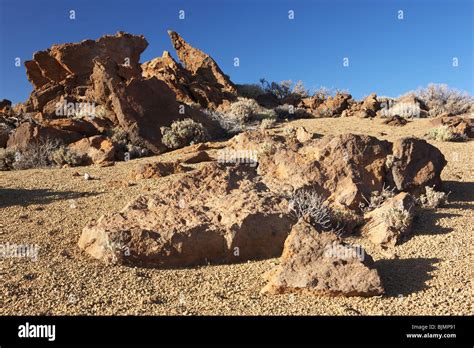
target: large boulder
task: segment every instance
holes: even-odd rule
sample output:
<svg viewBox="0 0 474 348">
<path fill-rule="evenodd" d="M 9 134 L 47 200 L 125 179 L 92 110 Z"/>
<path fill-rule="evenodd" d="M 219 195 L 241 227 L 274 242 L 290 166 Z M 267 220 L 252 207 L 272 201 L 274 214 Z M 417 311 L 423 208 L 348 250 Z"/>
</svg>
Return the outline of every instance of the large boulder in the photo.
<svg viewBox="0 0 474 348">
<path fill-rule="evenodd" d="M 160 267 L 182 267 L 209 263 L 234 262 L 280 256 L 287 233 L 291 230 L 292 221 L 287 214 L 288 205 L 287 201 L 272 193 L 262 183 L 251 168 L 243 166 L 226 167 L 215 163 L 206 163 L 198 170 L 183 174 L 177 174 L 160 178 L 155 193 L 140 195 L 119 212 L 106 214 L 95 221 L 90 222 L 84 229 L 78 243 L 80 248 L 93 257 L 104 261 Z"/>
<path fill-rule="evenodd" d="M 368 197 L 373 190 L 381 190 L 385 181 L 385 164 L 386 158 L 391 152 L 391 144 L 386 141 L 381 141 L 373 137 L 361 135 L 344 134 L 337 136 L 326 136 L 319 140 L 307 140 L 302 147 L 295 149 L 288 147 L 278 148 L 273 152 L 262 154 L 259 158 L 258 172 L 264 177 L 264 182 L 275 192 L 285 191 L 290 193 L 297 189 L 311 187 L 334 203 L 354 209 L 358 208 L 359 204 L 364 202 L 364 197 Z"/>
<path fill-rule="evenodd" d="M 315 295 L 344 296 L 371 296 L 383 294 L 384 290 L 380 277 L 374 266 L 373 260 L 360 246 L 356 248 L 343 242 L 335 234 L 328 232 L 319 232 L 307 222 L 300 220 L 292 229 L 284 245 L 284 249 L 278 266 L 267 275 L 268 283 L 260 292 L 270 294 L 277 294 L 297 292 L 302 292 Z"/>
<path fill-rule="evenodd" d="M 393 144 L 393 152 L 387 162 L 389 169 L 388 183 L 390 187 L 395 187 L 400 191 L 412 192 L 417 194 L 424 191 L 425 186 L 435 187 L 439 188 L 441 185 L 441 173 L 447 162 L 444 156 L 439 149 L 422 139 L 414 138 L 404 138 L 396 140 Z"/>
</svg>

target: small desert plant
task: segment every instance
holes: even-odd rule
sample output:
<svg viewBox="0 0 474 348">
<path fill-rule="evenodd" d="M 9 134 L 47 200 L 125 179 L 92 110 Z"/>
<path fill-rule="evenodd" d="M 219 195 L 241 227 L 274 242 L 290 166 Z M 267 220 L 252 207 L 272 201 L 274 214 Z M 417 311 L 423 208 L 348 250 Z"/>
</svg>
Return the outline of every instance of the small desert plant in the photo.
<svg viewBox="0 0 474 348">
<path fill-rule="evenodd" d="M 297 129 L 296 128 L 292 126 L 287 126 L 289 127 L 285 127 L 283 131 L 284 135 L 289 138 L 296 138 L 296 133 Z"/>
<path fill-rule="evenodd" d="M 375 209 L 380 207 L 384 202 L 391 198 L 395 196 L 395 189 L 390 189 L 388 186 L 387 188 L 384 184 L 381 191 L 376 190 L 376 191 L 371 192 L 370 198 L 368 199 L 364 197 L 365 202 L 367 203 L 362 203 L 361 202 L 360 207 L 362 211 L 367 212 Z"/>
<path fill-rule="evenodd" d="M 294 192 L 289 201 L 289 212 L 298 219 L 305 217 L 309 218 L 311 224 L 320 228 L 325 231 L 332 230 L 332 213 L 331 209 L 327 204 L 324 198 L 313 190 L 302 189 Z"/>
<path fill-rule="evenodd" d="M 425 188 L 425 194 L 420 195 L 419 199 L 418 200 L 419 204 L 424 208 L 429 209 L 434 209 L 443 206 L 447 204 L 449 193 L 442 192 L 436 191 L 434 188 L 427 186 Z"/>
<path fill-rule="evenodd" d="M 207 115 L 211 119 L 217 122 L 226 134 L 230 136 L 241 132 L 244 130 L 245 126 L 241 121 L 233 117 L 229 117 L 225 114 L 216 110 L 201 109 L 201 111 Z"/>
<path fill-rule="evenodd" d="M 10 148 L 0 148 L 0 171 L 5 171 L 14 169 L 14 163 L 19 154 L 16 149 Z"/>
<path fill-rule="evenodd" d="M 303 108 L 294 107 L 293 105 L 285 104 L 284 105 L 280 105 L 274 108 L 274 113 L 275 111 L 276 117 L 280 120 L 285 119 L 289 119 L 308 118 L 312 116 Z"/>
<path fill-rule="evenodd" d="M 16 160 L 13 165 L 14 169 L 23 169 L 38 168 L 42 168 L 50 166 L 54 163 L 52 159 L 53 152 L 60 146 L 60 142 L 47 138 L 45 139 L 40 139 L 27 145 L 25 149 L 21 151 L 19 156 L 17 156 Z"/>
<path fill-rule="evenodd" d="M 267 119 L 263 119 L 260 124 L 260 129 L 263 130 L 273 128 L 276 122 L 277 121 L 273 118 L 265 118 Z"/>
<path fill-rule="evenodd" d="M 237 102 L 232 103 L 226 113 L 227 117 L 234 119 L 239 122 L 243 124 L 251 119 L 251 118 L 260 113 L 261 109 L 259 105 L 254 99 L 244 98 L 238 98 Z"/>
<path fill-rule="evenodd" d="M 329 107 L 322 107 L 317 109 L 315 116 L 321 118 L 332 117 L 333 113 L 334 113 L 332 109 Z"/>
<path fill-rule="evenodd" d="M 82 161 L 82 157 L 73 151 L 69 150 L 69 148 L 65 146 L 62 145 L 52 151 L 51 156 L 51 161 L 56 164 L 61 166 L 66 164 L 72 166 L 76 166 L 80 165 Z"/>
<path fill-rule="evenodd" d="M 463 141 L 467 140 L 467 137 L 463 134 L 456 133 L 449 127 L 444 125 L 439 127 L 430 129 L 427 134 L 428 138 L 434 140 L 439 141 L 443 141 L 447 142 L 452 141 Z"/>
<path fill-rule="evenodd" d="M 173 122 L 170 127 L 162 127 L 160 128 L 162 135 L 162 141 L 165 146 L 171 149 L 176 149 L 192 144 L 203 142 L 209 139 L 207 131 L 203 125 L 191 119 L 186 119 Z"/>
<path fill-rule="evenodd" d="M 412 223 L 413 218 L 413 214 L 412 209 L 406 209 L 402 206 L 394 206 L 391 207 L 383 213 L 382 217 L 385 222 L 389 228 L 398 231 L 402 233 L 407 231 L 410 227 Z"/>
<path fill-rule="evenodd" d="M 265 79 L 263 77 L 260 81 L 263 90 L 267 93 L 271 93 L 280 100 L 285 98 L 292 97 L 303 98 L 308 97 L 309 93 L 308 89 L 306 89 L 302 81 L 298 81 L 293 87 L 293 82 L 290 80 L 284 80 L 279 83 L 275 82 L 269 82 Z"/>
<path fill-rule="evenodd" d="M 466 113 L 471 109 L 474 102 L 474 98 L 467 93 L 447 86 L 446 84 L 431 84 L 426 87 L 407 94 L 416 96 L 419 99 L 427 106 L 431 117 L 435 117 L 444 114 L 456 115 Z"/>
<path fill-rule="evenodd" d="M 122 128 L 118 126 L 111 128 L 108 132 L 109 138 L 114 142 L 118 144 L 126 144 L 128 141 L 128 135 L 126 131 Z"/>
</svg>

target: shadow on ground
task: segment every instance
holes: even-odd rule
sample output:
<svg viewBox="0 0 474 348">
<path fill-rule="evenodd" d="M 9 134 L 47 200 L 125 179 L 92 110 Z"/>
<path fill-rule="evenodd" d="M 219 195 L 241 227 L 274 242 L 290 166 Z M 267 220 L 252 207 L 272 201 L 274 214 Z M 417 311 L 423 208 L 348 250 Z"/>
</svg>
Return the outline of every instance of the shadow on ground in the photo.
<svg viewBox="0 0 474 348">
<path fill-rule="evenodd" d="M 425 210 L 418 213 L 420 214 L 415 218 L 413 225 L 413 231 L 412 236 L 417 235 L 434 235 L 445 234 L 453 231 L 454 229 L 450 227 L 443 227 L 437 222 L 441 219 L 446 218 L 452 218 L 461 216 L 460 214 L 448 213 L 443 212 L 439 212 L 435 210 Z"/>
<path fill-rule="evenodd" d="M 448 201 L 455 202 L 474 202 L 474 182 L 450 181 L 443 181 L 443 191 L 450 192 L 448 199 Z"/>
<path fill-rule="evenodd" d="M 93 196 L 100 193 L 86 192 L 64 191 L 57 191 L 46 189 L 27 189 L 5 188 L 0 188 L 0 208 L 18 205 L 21 206 L 26 206 L 34 204 L 48 204 L 54 201 L 61 200 L 75 199 L 83 197 Z"/>
<path fill-rule="evenodd" d="M 386 295 L 392 297 L 404 296 L 424 290 L 429 287 L 425 283 L 433 277 L 429 274 L 436 269 L 435 264 L 442 260 L 435 258 L 411 258 L 409 259 L 383 259 L 376 262 L 376 267 L 378 270 L 384 285 L 386 291 Z"/>
</svg>

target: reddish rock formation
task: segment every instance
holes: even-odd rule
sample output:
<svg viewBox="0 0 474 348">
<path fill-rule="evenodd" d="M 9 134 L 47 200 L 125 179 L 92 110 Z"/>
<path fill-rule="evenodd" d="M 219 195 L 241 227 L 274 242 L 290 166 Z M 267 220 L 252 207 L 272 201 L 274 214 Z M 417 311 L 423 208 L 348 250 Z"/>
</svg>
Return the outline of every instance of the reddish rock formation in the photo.
<svg viewBox="0 0 474 348">
<path fill-rule="evenodd" d="M 161 267 L 179 267 L 203 264 L 210 262 L 240 262 L 251 259 L 275 257 L 281 254 L 284 241 L 293 221 L 286 215 L 287 201 L 270 192 L 259 181 L 253 170 L 243 166 L 226 167 L 213 163 L 209 163 L 195 171 L 163 177 L 158 181 L 155 193 L 140 196 L 133 200 L 119 213 L 106 214 L 99 219 L 88 224 L 84 229 L 79 241 L 79 247 L 95 258 L 108 262 L 113 262 Z"/>
<path fill-rule="evenodd" d="M 328 232 L 320 232 L 306 222 L 301 220 L 294 226 L 285 242 L 283 252 L 278 266 L 266 275 L 268 283 L 261 291 L 261 293 L 276 294 L 299 292 L 316 295 L 343 296 L 369 296 L 380 295 L 384 293 L 384 289 L 378 273 L 374 266 L 373 259 L 359 246 L 358 248 L 342 242 L 335 234 Z"/>
<path fill-rule="evenodd" d="M 198 103 L 203 107 L 210 108 L 225 107 L 231 101 L 235 100 L 237 96 L 237 91 L 235 86 L 230 80 L 221 70 L 217 64 L 210 56 L 188 44 L 180 35 L 172 31 L 168 31 L 179 58 L 185 67 L 175 61 L 166 50 L 162 56 L 142 64 L 143 76 L 148 77 L 154 76 L 163 81 L 175 92 L 178 101 L 189 103 Z"/>
<path fill-rule="evenodd" d="M 422 139 L 412 138 L 404 138 L 396 140 L 393 144 L 393 152 L 387 163 L 387 167 L 389 167 L 389 187 L 395 187 L 400 191 L 404 191 L 416 193 L 424 192 L 425 186 L 435 187 L 439 188 L 441 185 L 441 172 L 447 163 L 443 154 L 434 146 Z"/>
</svg>

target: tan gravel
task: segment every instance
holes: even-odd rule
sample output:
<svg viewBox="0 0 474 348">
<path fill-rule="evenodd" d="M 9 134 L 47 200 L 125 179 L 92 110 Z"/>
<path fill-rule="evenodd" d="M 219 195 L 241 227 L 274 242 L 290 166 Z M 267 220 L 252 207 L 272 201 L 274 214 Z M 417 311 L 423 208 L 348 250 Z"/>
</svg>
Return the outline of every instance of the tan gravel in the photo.
<svg viewBox="0 0 474 348">
<path fill-rule="evenodd" d="M 278 258 L 233 265 L 211 265 L 191 269 L 169 270 L 132 268 L 121 266 L 106 266 L 82 253 L 76 244 L 86 220 L 98 217 L 105 212 L 120 210 L 133 196 L 153 189 L 155 180 L 141 180 L 132 186 L 118 185 L 116 181 L 129 180 L 128 176 L 132 168 L 140 162 L 156 160 L 156 157 L 118 163 L 112 167 L 88 167 L 0 172 L 0 244 L 36 244 L 40 247 L 37 261 L 15 258 L 0 260 L 0 315 L 77 314 L 203 315 L 210 314 L 235 315 L 257 315 L 274 314 L 307 315 L 473 315 L 472 286 L 472 252 L 474 223 L 474 141 L 464 143 L 434 143 L 449 160 L 442 177 L 451 193 L 449 206 L 433 211 L 425 211 L 415 220 L 414 236 L 389 252 L 376 249 L 362 238 L 352 237 L 350 242 L 362 244 L 375 259 L 387 291 L 387 295 L 370 298 L 340 298 L 314 297 L 300 294 L 273 296 L 263 296 L 258 293 L 265 283 L 261 276 L 277 263 Z M 428 120 L 414 121 L 403 127 L 383 126 L 380 120 L 341 118 L 300 120 L 281 124 L 274 132 L 281 132 L 283 127 L 304 125 L 308 130 L 321 134 L 335 134 L 349 132 L 372 135 L 389 140 L 408 135 L 422 136 L 429 127 Z M 82 175 L 87 172 L 93 176 L 94 180 L 84 180 Z M 82 176 L 72 176 L 76 171 Z"/>
</svg>

